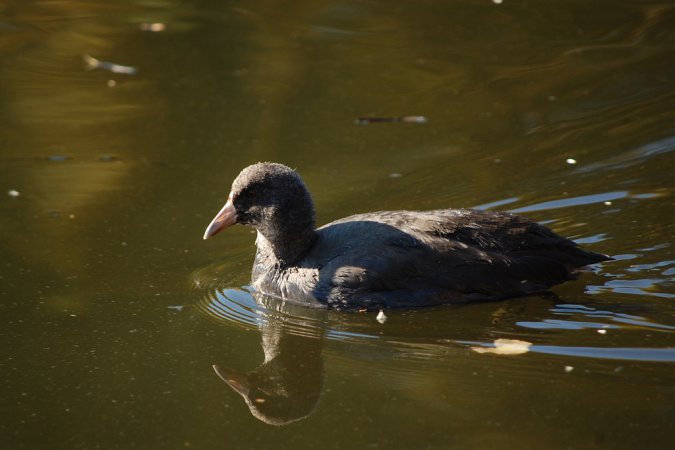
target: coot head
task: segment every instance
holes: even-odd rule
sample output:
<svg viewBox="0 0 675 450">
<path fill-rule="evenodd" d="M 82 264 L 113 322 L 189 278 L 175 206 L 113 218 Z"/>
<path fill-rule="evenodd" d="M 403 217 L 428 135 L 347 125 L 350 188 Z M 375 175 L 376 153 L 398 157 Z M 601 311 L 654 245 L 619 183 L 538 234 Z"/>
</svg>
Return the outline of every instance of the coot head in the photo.
<svg viewBox="0 0 675 450">
<path fill-rule="evenodd" d="M 204 239 L 208 239 L 220 231 L 236 223 L 252 226 L 266 239 L 279 259 L 288 261 L 297 255 L 286 254 L 287 249 L 296 249 L 290 253 L 297 253 L 297 249 L 302 247 L 302 242 L 311 242 L 314 234 L 315 218 L 313 203 L 309 192 L 301 178 L 293 169 L 281 164 L 265 162 L 248 166 L 238 175 L 234 181 L 226 204 L 210 223 L 205 232 Z"/>
</svg>

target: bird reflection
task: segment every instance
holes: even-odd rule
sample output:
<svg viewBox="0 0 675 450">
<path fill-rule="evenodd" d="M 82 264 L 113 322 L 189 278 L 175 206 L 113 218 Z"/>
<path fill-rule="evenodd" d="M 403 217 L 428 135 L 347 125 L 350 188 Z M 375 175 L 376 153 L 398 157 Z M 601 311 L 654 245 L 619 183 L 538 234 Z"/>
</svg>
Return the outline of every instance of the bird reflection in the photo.
<svg viewBox="0 0 675 450">
<path fill-rule="evenodd" d="M 302 419 L 312 414 L 319 400 L 323 384 L 323 362 L 321 354 L 325 332 L 324 320 L 326 311 L 312 310 L 286 304 L 276 299 L 255 294 L 257 302 L 265 307 L 260 311 L 261 344 L 264 352 L 264 361 L 256 368 L 244 374 L 233 369 L 217 365 L 212 366 L 216 373 L 223 381 L 242 397 L 254 417 L 270 425 L 282 426 Z"/>
</svg>

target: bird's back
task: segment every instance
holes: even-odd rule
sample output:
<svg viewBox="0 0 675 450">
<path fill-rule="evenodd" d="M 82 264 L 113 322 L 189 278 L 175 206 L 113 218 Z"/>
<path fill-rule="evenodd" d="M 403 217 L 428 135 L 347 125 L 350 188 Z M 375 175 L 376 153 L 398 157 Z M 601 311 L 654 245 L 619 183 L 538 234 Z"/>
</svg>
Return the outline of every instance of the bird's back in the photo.
<svg viewBox="0 0 675 450">
<path fill-rule="evenodd" d="M 470 210 L 438 210 L 422 212 L 399 211 L 371 213 L 352 216 L 330 223 L 319 229 L 317 242 L 302 262 L 302 266 L 319 268 L 312 295 L 331 306 L 344 309 L 423 305 L 496 299 L 542 291 L 554 285 L 574 278 L 575 269 L 610 258 L 581 249 L 572 241 L 556 234 L 544 226 L 512 214 Z"/>
</svg>

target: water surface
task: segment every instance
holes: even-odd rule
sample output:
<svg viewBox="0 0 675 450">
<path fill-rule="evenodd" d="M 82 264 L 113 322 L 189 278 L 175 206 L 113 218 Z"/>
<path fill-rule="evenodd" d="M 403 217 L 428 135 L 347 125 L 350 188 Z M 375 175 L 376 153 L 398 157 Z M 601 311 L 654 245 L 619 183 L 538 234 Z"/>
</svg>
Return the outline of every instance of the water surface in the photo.
<svg viewBox="0 0 675 450">
<path fill-rule="evenodd" d="M 675 133 L 675 8 L 665 2 L 413 2 L 131 1 L 14 1 L 0 5 L 0 225 L 1 447 L 10 449 L 75 448 L 329 448 L 530 449 L 670 448 L 675 427 L 675 363 L 673 182 Z M 552 295 L 470 306 L 387 312 L 382 324 L 372 315 L 308 310 L 258 296 L 248 288 L 254 235 L 238 226 L 212 240 L 202 241 L 203 230 L 225 200 L 231 181 L 244 166 L 262 159 L 282 162 L 298 169 L 314 195 L 319 224 L 355 213 L 375 210 L 474 207 L 518 212 L 617 260 L 596 266 L 575 282 L 556 287 Z M 424 116 L 427 123 L 356 123 L 359 117 Z"/>
</svg>

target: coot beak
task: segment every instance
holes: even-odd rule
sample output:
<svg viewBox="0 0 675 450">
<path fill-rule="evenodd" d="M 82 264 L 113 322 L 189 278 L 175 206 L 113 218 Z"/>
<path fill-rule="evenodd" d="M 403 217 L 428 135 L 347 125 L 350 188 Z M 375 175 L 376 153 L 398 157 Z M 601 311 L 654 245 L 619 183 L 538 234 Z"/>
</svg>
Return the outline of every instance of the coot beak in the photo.
<svg viewBox="0 0 675 450">
<path fill-rule="evenodd" d="M 230 195 L 227 202 L 217 215 L 216 215 L 207 228 L 202 239 L 207 239 L 218 233 L 220 231 L 236 223 L 237 221 L 237 213 L 232 201 L 232 196 Z"/>
</svg>

